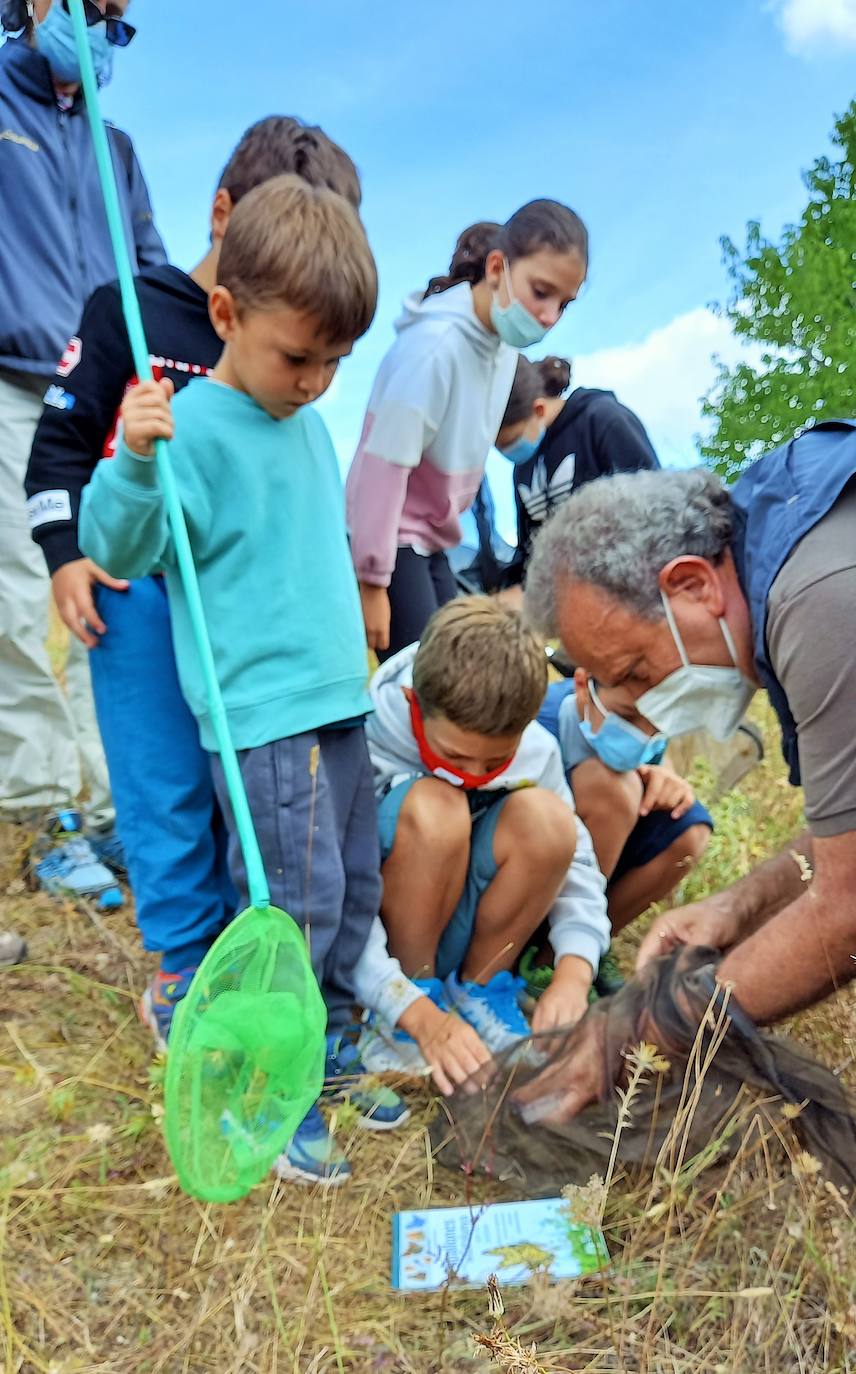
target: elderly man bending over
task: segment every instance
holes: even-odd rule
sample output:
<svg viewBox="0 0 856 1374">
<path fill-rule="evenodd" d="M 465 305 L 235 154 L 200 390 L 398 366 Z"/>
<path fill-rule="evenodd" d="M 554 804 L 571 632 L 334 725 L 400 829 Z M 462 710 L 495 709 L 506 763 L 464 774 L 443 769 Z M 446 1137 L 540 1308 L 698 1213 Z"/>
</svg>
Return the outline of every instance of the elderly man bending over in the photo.
<svg viewBox="0 0 856 1374">
<path fill-rule="evenodd" d="M 557 512 L 536 541 L 527 584 L 527 614 L 547 634 L 560 637 L 571 660 L 606 685 L 623 684 L 635 694 L 639 711 L 668 737 L 703 727 L 722 739 L 735 729 L 756 689 L 765 688 L 779 720 L 791 784 L 803 786 L 808 830 L 777 856 L 720 893 L 656 918 L 639 952 L 638 969 L 680 943 L 726 951 L 716 973 L 755 1022 L 768 1024 L 821 999 L 856 973 L 856 422 L 825 422 L 757 461 L 730 490 L 707 470 L 643 472 L 604 478 L 581 489 Z M 604 1086 L 579 1082 L 564 1114 L 604 1091 Z"/>
</svg>

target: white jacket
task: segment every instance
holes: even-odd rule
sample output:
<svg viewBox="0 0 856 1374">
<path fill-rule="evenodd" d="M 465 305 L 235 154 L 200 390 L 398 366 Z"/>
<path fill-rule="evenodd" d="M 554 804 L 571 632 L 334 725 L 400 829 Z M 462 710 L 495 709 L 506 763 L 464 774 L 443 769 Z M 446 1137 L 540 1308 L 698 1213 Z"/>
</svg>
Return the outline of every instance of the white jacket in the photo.
<svg viewBox="0 0 856 1374">
<path fill-rule="evenodd" d="M 597 862 L 589 832 L 576 815 L 577 842 L 574 856 L 549 916 L 550 942 L 557 960 L 568 954 L 587 959 L 595 972 L 609 945 L 611 931 L 607 913 L 606 884 Z M 411 729 L 409 705 L 402 689 L 412 685 L 412 665 L 419 645 L 413 644 L 386 662 L 374 676 L 370 689 L 375 712 L 368 718 L 366 729 L 378 800 L 398 782 L 430 774 L 423 764 Z M 355 990 L 358 1001 L 393 1024 L 422 993 L 403 974 L 398 962 L 389 955 L 384 927 L 379 917 L 373 924 L 365 950 L 355 969 Z M 511 791 L 526 787 L 541 787 L 555 793 L 573 810 L 573 798 L 566 780 L 558 744 L 541 725 L 533 721 L 526 729 L 509 769 L 483 787 L 485 791 Z"/>
</svg>

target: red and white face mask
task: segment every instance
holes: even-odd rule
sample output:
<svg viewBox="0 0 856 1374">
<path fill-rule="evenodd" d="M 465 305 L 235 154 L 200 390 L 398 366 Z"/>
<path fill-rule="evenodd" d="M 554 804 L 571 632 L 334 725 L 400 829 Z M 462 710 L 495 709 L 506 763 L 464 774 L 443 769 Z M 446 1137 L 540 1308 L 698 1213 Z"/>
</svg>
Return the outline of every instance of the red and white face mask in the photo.
<svg viewBox="0 0 856 1374">
<path fill-rule="evenodd" d="M 481 775 L 470 773 L 458 768 L 435 753 L 426 739 L 422 711 L 415 693 L 412 689 L 406 687 L 405 692 L 409 705 L 411 724 L 422 763 L 432 775 L 455 786 L 470 790 L 474 790 L 484 786 L 504 773 L 510 766 L 513 760 L 513 755 L 493 770 Z"/>
</svg>

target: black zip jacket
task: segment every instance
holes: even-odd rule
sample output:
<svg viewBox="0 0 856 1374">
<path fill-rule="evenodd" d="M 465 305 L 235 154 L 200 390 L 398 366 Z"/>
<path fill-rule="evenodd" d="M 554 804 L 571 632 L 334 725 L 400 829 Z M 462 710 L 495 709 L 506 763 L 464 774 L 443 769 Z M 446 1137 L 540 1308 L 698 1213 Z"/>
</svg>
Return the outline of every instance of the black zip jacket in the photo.
<svg viewBox="0 0 856 1374">
<path fill-rule="evenodd" d="M 602 476 L 661 467 L 639 416 L 618 401 L 612 391 L 578 388 L 571 394 L 562 410 L 546 431 L 534 458 L 514 468 L 515 495 L 518 529 L 518 546 L 514 557 L 504 574 L 503 586 L 512 586 L 522 582 L 534 535 L 553 510 L 584 484 Z"/>
<path fill-rule="evenodd" d="M 25 483 L 32 536 L 41 546 L 51 575 L 65 563 L 82 557 L 76 537 L 81 493 L 101 456 L 113 455 L 117 414 L 126 390 L 137 380 L 121 307 L 118 285 L 114 282 L 96 290 L 85 306 L 78 334 L 70 341 L 57 372 L 46 393 L 44 409 L 36 431 Z M 155 377 L 168 377 L 178 390 L 194 376 L 207 373 L 217 363 L 223 347 L 209 320 L 207 294 L 187 274 L 170 265 L 141 272 L 136 283 Z"/>
</svg>

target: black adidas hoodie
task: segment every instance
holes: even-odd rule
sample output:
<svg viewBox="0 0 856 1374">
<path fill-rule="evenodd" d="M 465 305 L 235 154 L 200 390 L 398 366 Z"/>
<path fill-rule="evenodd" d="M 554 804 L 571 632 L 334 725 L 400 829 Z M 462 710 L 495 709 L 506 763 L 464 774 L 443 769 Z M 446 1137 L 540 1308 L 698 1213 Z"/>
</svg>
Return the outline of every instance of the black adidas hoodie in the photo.
<svg viewBox="0 0 856 1374">
<path fill-rule="evenodd" d="M 515 495 L 518 525 L 518 548 L 503 577 L 503 585 L 512 586 L 522 582 L 533 538 L 550 513 L 582 485 L 599 477 L 624 472 L 659 468 L 660 464 L 641 421 L 633 412 L 618 401 L 613 392 L 597 389 L 577 388 L 568 399 L 562 410 L 546 431 L 534 458 L 514 468 Z"/>
<path fill-rule="evenodd" d="M 137 381 L 123 316 L 118 283 L 111 283 L 96 290 L 86 304 L 77 336 L 72 338 L 45 395 L 44 409 L 35 435 L 25 483 L 32 535 L 42 548 L 51 575 L 67 562 L 83 557 L 76 542 L 80 496 L 101 456 L 112 456 L 118 410 L 128 387 Z M 143 271 L 135 278 L 155 378 L 168 377 L 178 391 L 194 376 L 205 374 L 215 366 L 223 347 L 209 320 L 207 293 L 180 269 L 168 265 Z"/>
</svg>

